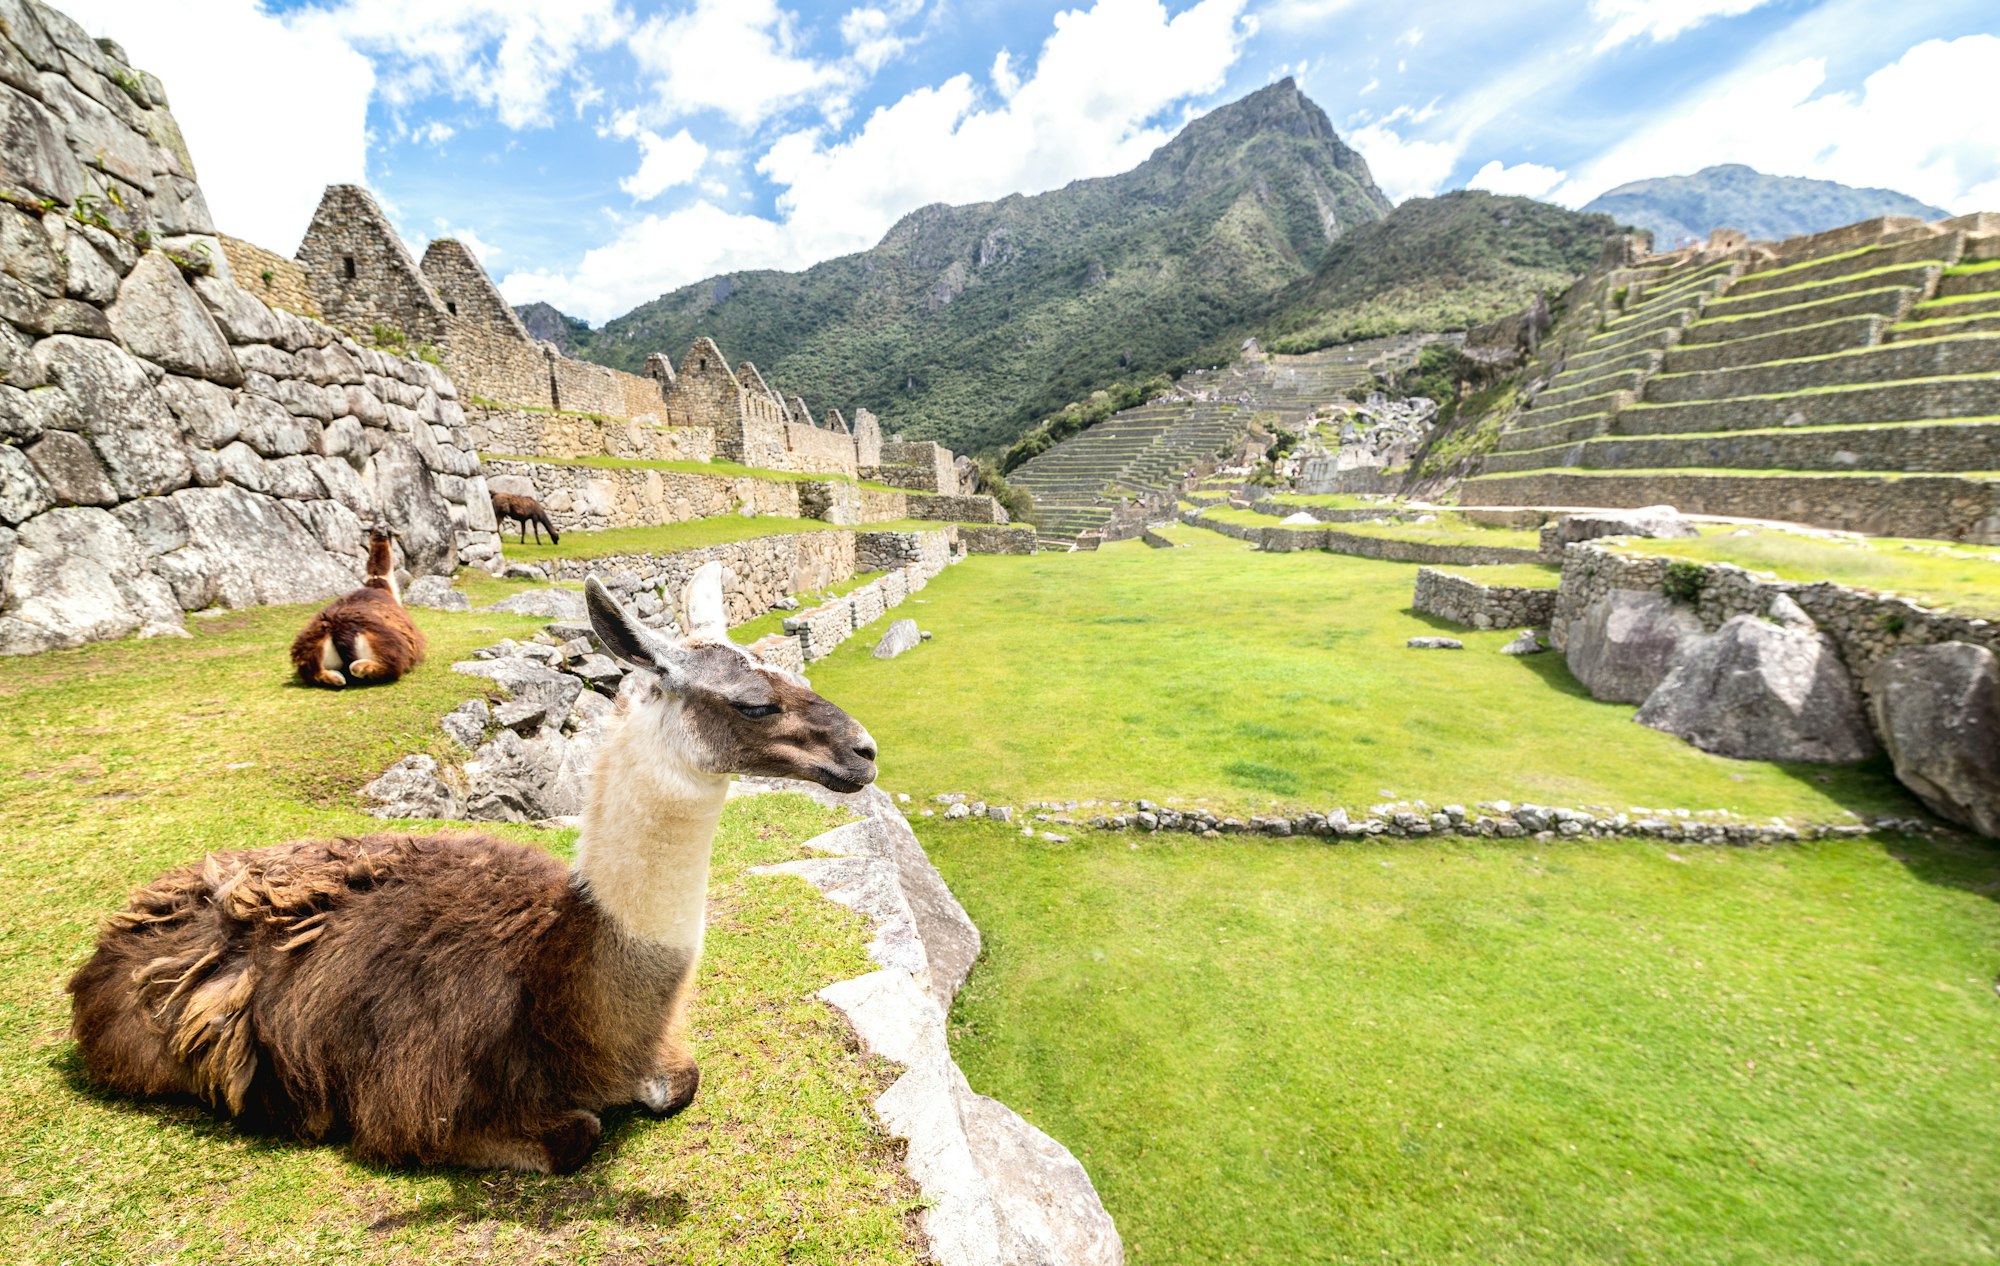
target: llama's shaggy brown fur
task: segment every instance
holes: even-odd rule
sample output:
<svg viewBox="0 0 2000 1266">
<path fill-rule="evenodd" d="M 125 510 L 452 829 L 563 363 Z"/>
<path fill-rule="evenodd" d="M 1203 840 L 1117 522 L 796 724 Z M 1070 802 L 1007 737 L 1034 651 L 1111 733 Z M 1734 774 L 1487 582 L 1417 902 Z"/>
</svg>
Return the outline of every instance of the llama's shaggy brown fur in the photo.
<svg viewBox="0 0 2000 1266">
<path fill-rule="evenodd" d="M 559 543 L 560 537 L 545 507 L 532 496 L 494 492 L 490 494 L 494 513 L 503 530 L 506 519 L 514 519 L 519 525 L 522 543 L 525 544 L 530 523 L 537 525 L 535 531 L 536 542 L 540 544 L 540 531 L 544 526 L 549 531 L 552 543 Z"/>
<path fill-rule="evenodd" d="M 678 1110 L 696 1090 L 692 1060 L 672 1068 L 668 1029 L 694 962 L 687 952 L 631 942 L 611 925 L 562 864 L 540 850 L 481 835 L 380 835 L 226 853 L 169 873 L 137 892 L 100 934 L 96 953 L 71 979 L 75 1034 L 91 1079 L 109 1088 L 140 1095 L 189 1093 L 251 1127 L 313 1140 L 351 1135 L 358 1156 L 385 1163 L 454 1163 L 569 1172 L 586 1160 L 600 1133 L 595 1111 L 636 1100 L 647 1077 L 677 1076 L 666 1110 Z"/>
<path fill-rule="evenodd" d="M 349 679 L 392 682 L 422 662 L 426 648 L 425 640 L 402 604 L 394 585 L 392 535 L 387 527 L 371 528 L 368 574 L 363 586 L 332 602 L 313 617 L 295 639 L 290 651 L 291 661 L 300 678 L 308 684 L 343 688 Z"/>
</svg>

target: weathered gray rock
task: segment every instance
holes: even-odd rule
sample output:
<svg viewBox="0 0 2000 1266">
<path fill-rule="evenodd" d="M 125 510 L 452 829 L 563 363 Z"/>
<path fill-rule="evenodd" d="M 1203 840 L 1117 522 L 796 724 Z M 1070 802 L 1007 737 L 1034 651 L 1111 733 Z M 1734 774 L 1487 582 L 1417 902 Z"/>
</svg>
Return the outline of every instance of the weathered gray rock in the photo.
<svg viewBox="0 0 2000 1266">
<path fill-rule="evenodd" d="M 917 624 L 913 619 L 904 618 L 894 621 L 879 640 L 872 653 L 874 658 L 890 659 L 916 647 L 922 640 Z"/>
<path fill-rule="evenodd" d="M 218 603 L 233 608 L 269 604 L 311 602 L 345 592 L 359 585 L 360 568 L 338 562 L 296 516 L 282 509 L 279 502 L 233 485 L 180 490 L 170 496 L 188 526 L 189 545 L 158 558 L 154 565 L 169 582 L 183 609 L 192 610 Z"/>
<path fill-rule="evenodd" d="M 159 394 L 180 422 L 189 440 L 201 448 L 220 448 L 237 439 L 242 432 L 242 422 L 236 413 L 232 393 L 222 386 L 199 379 L 168 375 L 158 385 Z"/>
<path fill-rule="evenodd" d="M 625 671 L 615 660 L 601 654 L 584 654 L 569 670 L 596 690 L 608 694 L 616 694 L 625 676 Z"/>
<path fill-rule="evenodd" d="M 50 298 L 63 297 L 67 289 L 67 264 L 50 241 L 41 220 L 9 204 L 0 204 L 0 269 L 32 289 Z"/>
<path fill-rule="evenodd" d="M 1570 671 L 1597 700 L 1632 703 L 1643 703 L 1667 674 L 1679 645 L 1704 633 L 1700 620 L 1692 611 L 1657 593 L 1632 590 L 1613 590 L 1591 603 L 1568 631 L 1565 651 Z"/>
<path fill-rule="evenodd" d="M 272 344 L 285 338 L 282 316 L 227 279 L 212 275 L 196 278 L 192 287 L 230 342 L 238 344 Z"/>
<path fill-rule="evenodd" d="M 432 575 L 415 578 L 402 595 L 405 606 L 415 606 L 446 610 L 471 610 L 470 600 L 465 594 L 454 589 L 449 577 Z"/>
<path fill-rule="evenodd" d="M 377 817 L 449 820 L 463 820 L 466 816 L 463 804 L 454 790 L 440 778 L 437 763 L 430 755 L 408 755 L 361 789 L 361 794 L 373 803 L 367 811 Z"/>
<path fill-rule="evenodd" d="M 237 398 L 235 407 L 242 439 L 263 457 L 272 458 L 304 454 L 313 450 L 317 439 L 316 423 L 296 418 L 274 402 L 266 398 L 245 393 Z"/>
<path fill-rule="evenodd" d="M 57 388 L 60 398 L 51 422 L 87 434 L 120 498 L 162 494 L 188 485 L 193 471 L 177 420 L 154 387 L 151 378 L 135 359 L 109 341 L 64 335 L 44 339 L 34 350 L 48 382 Z"/>
<path fill-rule="evenodd" d="M 178 268 L 160 252 L 152 251 L 144 254 L 120 286 L 118 298 L 105 312 L 118 339 L 133 352 L 174 372 L 233 386 L 243 382 L 243 371 L 207 308 L 184 281 Z"/>
<path fill-rule="evenodd" d="M 0 85 L 0 182 L 20 187 L 63 205 L 71 205 L 84 188 L 84 173 L 64 142 L 61 123 L 41 103 L 12 87 Z"/>
<path fill-rule="evenodd" d="M 475 820 L 536 821 L 581 813 L 586 801 L 588 772 L 599 743 L 600 733 L 594 726 L 567 738 L 552 729 L 537 737 L 525 739 L 511 729 L 501 729 L 464 768 L 469 787 L 467 802 L 468 815 Z"/>
<path fill-rule="evenodd" d="M 1627 536 L 1660 539 L 1690 538 L 1699 534 L 1695 526 L 1670 505 L 1657 505 L 1634 510 L 1571 515 L 1544 530 L 1544 549 L 1559 554 L 1562 546 L 1576 542 L 1610 536 Z"/>
<path fill-rule="evenodd" d="M 587 620 L 587 609 L 582 594 L 566 589 L 551 588 L 523 591 L 482 609 L 495 612 L 570 620 Z"/>
<path fill-rule="evenodd" d="M 498 659 L 465 661 L 451 665 L 454 671 L 495 681 L 508 691 L 511 710 L 504 704 L 495 712 L 513 716 L 513 721 L 501 721 L 510 728 L 530 731 L 559 726 L 584 688 L 583 682 L 573 675 L 555 670 L 529 660 L 510 656 Z"/>
<path fill-rule="evenodd" d="M 361 478 L 380 519 L 396 529 L 406 563 L 414 574 L 450 574 L 456 563 L 455 535 L 450 515 L 429 469 L 409 440 L 399 436 L 391 439 L 370 461 Z M 581 614 L 581 595 L 577 595 L 577 614 Z"/>
<path fill-rule="evenodd" d="M 1990 650 L 1970 643 L 1954 642 L 1902 649 L 1875 665 L 1867 680 L 1876 730 L 1891 758 L 1898 778 L 1937 815 L 1991 837 L 2000 838 L 2000 662 Z"/>
<path fill-rule="evenodd" d="M 474 698 L 466 701 L 440 720 L 440 725 L 459 747 L 468 752 L 474 751 L 482 744 L 490 719 L 490 707 L 483 698 Z"/>
<path fill-rule="evenodd" d="M 142 553 L 149 558 L 183 548 L 189 541 L 188 528 L 184 517 L 171 498 L 147 497 L 120 504 L 111 513 L 130 533 Z"/>
<path fill-rule="evenodd" d="M 1501 653 L 1512 656 L 1520 656 L 1540 653 L 1548 649 L 1534 629 L 1522 629 L 1514 640 L 1501 648 Z"/>
<path fill-rule="evenodd" d="M 118 498 L 102 463 L 90 446 L 82 437 L 70 432 L 51 430 L 24 451 L 26 458 L 40 478 L 49 496 L 59 505 L 108 507 L 116 503 Z"/>
<path fill-rule="evenodd" d="M 1406 647 L 1417 649 L 1463 649 L 1463 643 L 1460 639 L 1438 636 L 1420 636 L 1407 639 Z"/>
<path fill-rule="evenodd" d="M 55 505 L 55 497 L 27 456 L 18 448 L 8 445 L 0 445 L 0 524 L 16 525 Z"/>
<path fill-rule="evenodd" d="M 1727 621 L 1714 634 L 1688 641 L 1677 654 L 1671 669 L 1636 715 L 1639 723 L 1676 735 L 1706 751 L 1740 759 L 1842 764 L 1867 758 L 1876 749 L 1848 674 L 1831 640 L 1809 627 L 1788 627 L 1743 614 Z"/>
<path fill-rule="evenodd" d="M 105 510 L 93 508 L 53 509 L 23 524 L 16 535 L 4 607 L 0 607 L 0 654 L 27 654 L 137 633 L 152 635 L 180 633 L 181 610 L 168 587 L 146 569 L 142 551 L 122 524 Z"/>
</svg>

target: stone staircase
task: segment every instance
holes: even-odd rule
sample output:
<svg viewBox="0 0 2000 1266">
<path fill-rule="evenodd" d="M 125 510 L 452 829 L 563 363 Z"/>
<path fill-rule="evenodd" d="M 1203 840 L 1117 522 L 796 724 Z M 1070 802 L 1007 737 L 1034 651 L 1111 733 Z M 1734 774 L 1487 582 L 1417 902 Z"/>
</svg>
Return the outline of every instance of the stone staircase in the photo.
<svg viewBox="0 0 2000 1266">
<path fill-rule="evenodd" d="M 1880 534 L 2000 542 L 2000 216 L 1987 214 L 1926 224 L 1908 217 L 1887 218 L 1765 247 L 1682 252 L 1611 270 L 1572 291 L 1570 311 L 1541 354 L 1545 383 L 1460 491 L 1466 504 L 1626 507 L 1669 502 L 1688 512 L 1780 519 Z"/>
<path fill-rule="evenodd" d="M 1301 425 L 1318 407 L 1345 399 L 1350 389 L 1370 382 L 1378 369 L 1406 364 L 1437 334 L 1392 336 L 1296 356 L 1257 356 L 1235 365 L 1188 372 L 1177 384 L 1183 391 L 1212 398 L 1153 402 L 1123 411 L 1031 459 L 1009 475 L 1010 481 L 1028 490 L 1035 499 L 1042 548 L 1067 549 L 1084 533 L 1105 527 L 1123 504 L 1168 495 L 1192 468 L 1236 445 L 1253 420 L 1268 427 Z"/>
</svg>

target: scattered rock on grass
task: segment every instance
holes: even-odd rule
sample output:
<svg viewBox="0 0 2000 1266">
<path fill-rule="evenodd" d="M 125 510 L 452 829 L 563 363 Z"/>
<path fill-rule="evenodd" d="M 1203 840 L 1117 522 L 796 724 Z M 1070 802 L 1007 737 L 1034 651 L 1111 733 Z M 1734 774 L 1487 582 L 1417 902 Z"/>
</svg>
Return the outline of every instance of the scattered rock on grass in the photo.
<svg viewBox="0 0 2000 1266">
<path fill-rule="evenodd" d="M 2000 661 L 1989 649 L 1970 643 L 1955 642 L 1903 649 L 1875 666 L 1868 679 L 1875 725 L 1893 761 L 1896 776 L 1936 814 L 1989 836 L 2000 837 Z"/>
<path fill-rule="evenodd" d="M 1534 629 L 1523 629 L 1512 642 L 1501 648 L 1501 654 L 1520 656 L 1539 653 L 1547 649 Z"/>
<path fill-rule="evenodd" d="M 1417 649 L 1463 649 L 1462 641 L 1453 637 L 1412 637 L 1407 640 L 1407 647 Z"/>
<path fill-rule="evenodd" d="M 465 594 L 454 589 L 448 577 L 428 575 L 414 579 L 403 591 L 402 598 L 405 605 L 445 610 L 467 611 L 471 609 L 470 599 Z"/>
<path fill-rule="evenodd" d="M 903 618 L 894 621 L 883 634 L 873 651 L 873 657 L 884 659 L 893 658 L 917 646 L 922 639 L 917 624 L 913 619 Z"/>
</svg>

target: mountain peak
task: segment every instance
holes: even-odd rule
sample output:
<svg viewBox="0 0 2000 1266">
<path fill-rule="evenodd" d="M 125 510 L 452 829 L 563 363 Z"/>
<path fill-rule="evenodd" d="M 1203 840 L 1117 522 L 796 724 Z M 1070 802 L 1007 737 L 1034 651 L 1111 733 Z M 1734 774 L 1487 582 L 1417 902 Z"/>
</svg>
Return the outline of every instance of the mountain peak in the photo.
<svg viewBox="0 0 2000 1266">
<path fill-rule="evenodd" d="M 1883 215 L 1913 215 L 1929 220 L 1944 217 L 1948 212 L 1896 191 L 1878 188 L 1857 188 L 1826 180 L 1769 175 L 1743 164 L 1716 164 L 1687 175 L 1664 176 L 1630 182 L 1605 192 L 1581 209 L 1588 212 L 1602 212 L 1652 232 L 1658 250 L 1705 238 L 1715 228 L 1724 226 L 1744 231 L 1753 239 L 1774 240 L 1816 232 Z"/>
</svg>

